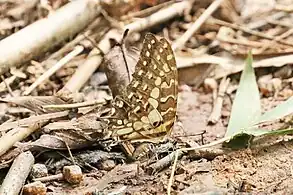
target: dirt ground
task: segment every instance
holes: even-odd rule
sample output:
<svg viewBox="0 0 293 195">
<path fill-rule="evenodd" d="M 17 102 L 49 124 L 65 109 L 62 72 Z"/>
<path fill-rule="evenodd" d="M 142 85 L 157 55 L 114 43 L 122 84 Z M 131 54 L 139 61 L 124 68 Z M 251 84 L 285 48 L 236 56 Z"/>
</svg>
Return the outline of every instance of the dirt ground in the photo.
<svg viewBox="0 0 293 195">
<path fill-rule="evenodd" d="M 31 189 L 25 191 L 24 185 L 34 184 L 39 180 L 43 194 L 56 195 L 116 195 L 129 194 L 140 195 L 167 194 L 176 149 L 196 147 L 217 141 L 224 137 L 227 130 L 233 102 L 247 53 L 252 51 L 257 83 L 260 91 L 262 112 L 269 110 L 293 96 L 293 77 L 292 0 L 227 0 L 203 1 L 131 0 L 126 5 L 124 1 L 102 1 L 102 5 L 90 0 L 80 1 L 57 0 L 43 1 L 33 0 L 29 3 L 22 1 L 0 0 L 0 133 L 0 180 L 3 181 L 16 158 L 25 152 L 29 152 L 33 160 L 22 164 L 28 165 L 28 171 L 20 185 L 18 193 L 28 195 L 42 194 Z M 133 52 L 129 47 L 141 48 L 144 36 L 149 32 L 167 39 L 170 45 L 170 50 L 166 58 L 176 56 L 176 61 L 172 65 L 177 66 L 179 87 L 176 121 L 172 131 L 161 143 L 148 144 L 150 151 L 143 159 L 135 161 L 126 156 L 119 139 L 111 137 L 109 128 L 98 122 L 106 118 L 114 118 L 104 106 L 109 104 L 113 107 L 111 99 L 129 84 L 130 76 L 138 59 L 137 49 Z M 293 194 L 292 186 L 293 178 L 293 135 L 281 135 L 268 137 L 259 137 L 247 148 L 234 150 L 216 145 L 202 150 L 180 153 L 171 187 L 171 194 L 186 195 L 259 194 Z M 75 164 L 80 168 L 80 181 L 73 185 L 62 175 L 64 166 Z M 208 122 L 214 107 L 215 97 L 223 98 L 219 119 L 214 125 Z M 275 130 L 286 125 L 292 128 L 292 119 L 285 118 L 264 125 L 266 129 Z M 35 179 L 29 171 L 38 163 L 43 165 L 48 172 Z M 42 19 L 55 21 L 39 28 L 35 27 L 27 31 L 21 30 Z M 229 87 L 220 95 L 221 82 L 230 78 Z M 105 76 L 109 71 L 106 66 L 112 66 L 118 76 Z M 182 38 L 189 29 L 194 30 L 185 42 Z M 12 37 L 19 32 L 27 32 L 19 40 Z M 109 57 L 115 44 L 120 50 Z M 126 39 L 121 39 L 127 30 L 133 31 Z M 13 177 L 19 179 L 25 172 L 21 171 Z M 13 44 L 4 44 L 7 39 L 13 40 Z M 170 83 L 177 81 L 174 75 L 170 79 Z M 167 98 L 176 96 L 176 89 Z M 92 102 L 96 103 L 85 106 L 80 104 Z M 152 168 L 158 163 L 162 163 L 161 167 Z M 75 3 L 82 6 L 71 8 Z M 193 24 L 200 26 L 195 31 Z M 22 48 L 22 42 L 29 44 Z M 37 36 L 41 40 L 32 40 Z M 153 47 L 149 44 L 144 49 Z M 139 81 L 144 82 L 143 75 Z M 154 100 L 159 104 L 161 100 Z M 210 6 L 215 8 L 212 12 Z M 46 35 L 50 32 L 56 34 Z"/>
<path fill-rule="evenodd" d="M 222 154 L 208 159 L 204 158 L 196 159 L 189 155 L 184 156 L 177 166 L 177 170 L 172 187 L 174 194 L 186 195 L 197 194 L 291 194 L 292 170 L 292 138 L 289 136 L 280 136 L 260 141 L 261 144 L 256 145 L 250 148 L 232 151 L 228 150 Z M 100 194 L 118 193 L 120 189 L 125 194 L 165 194 L 169 180 L 171 170 L 171 166 L 158 173 L 151 175 L 144 171 L 139 162 L 123 164 L 117 166 L 109 172 L 104 171 L 100 171 L 93 173 L 89 176 L 85 177 L 84 183 L 78 187 L 67 186 L 51 187 L 52 194 L 58 194 L 58 190 L 62 194 L 77 194 L 81 191 L 92 189 L 104 188 Z M 211 125 L 207 126 L 207 119 L 212 108 L 211 99 L 211 94 L 184 89 L 179 95 L 180 99 L 178 107 L 178 118 L 177 123 L 182 123 L 182 126 L 176 128 L 172 135 L 186 144 L 202 144 L 200 136 L 195 136 L 196 138 L 188 136 L 179 137 L 179 135 L 190 135 L 207 131 L 203 136 L 204 143 L 208 143 L 216 140 L 220 138 L 224 135 L 228 117 L 223 117 L 217 125 Z M 231 105 L 227 97 L 227 103 L 223 112 L 228 112 Z"/>
</svg>

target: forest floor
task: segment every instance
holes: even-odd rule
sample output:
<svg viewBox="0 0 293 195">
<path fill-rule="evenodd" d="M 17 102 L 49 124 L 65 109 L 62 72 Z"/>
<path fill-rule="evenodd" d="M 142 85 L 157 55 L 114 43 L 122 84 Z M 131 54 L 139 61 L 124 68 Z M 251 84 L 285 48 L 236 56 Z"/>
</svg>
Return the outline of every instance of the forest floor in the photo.
<svg viewBox="0 0 293 195">
<path fill-rule="evenodd" d="M 9 182 L 11 167 L 16 166 L 18 157 L 28 151 L 33 157 L 24 162 L 29 168 L 19 168 L 19 172 L 14 172 L 14 178 L 25 179 L 18 185 L 24 194 L 50 194 L 54 195 L 95 194 L 178 194 L 182 195 L 195 194 L 293 194 L 291 185 L 293 181 L 293 137 L 289 134 L 258 137 L 246 147 L 239 149 L 224 148 L 220 143 L 202 150 L 184 151 L 176 164 L 176 171 L 172 170 L 175 152 L 181 148 L 199 147 L 219 140 L 226 136 L 233 103 L 248 52 L 252 52 L 254 69 L 259 90 L 262 113 L 275 107 L 289 99 L 293 94 L 293 75 L 292 0 L 266 0 L 258 1 L 248 0 L 182 1 L 150 0 L 131 1 L 127 4 L 111 1 L 75 1 L 60 0 L 42 1 L 35 0 L 31 2 L 2 0 L 0 4 L 0 57 L 0 72 L 1 76 L 0 89 L 0 132 L 0 171 L 3 184 L 0 188 L 0 192 L 15 190 L 5 184 L 5 179 Z M 125 88 L 124 81 L 133 70 L 138 58 L 137 52 L 131 55 L 130 46 L 141 49 L 144 37 L 149 32 L 167 39 L 175 53 L 179 77 L 176 120 L 171 133 L 166 136 L 163 142 L 150 144 L 151 152 L 142 160 L 129 160 L 119 144 L 109 148 L 108 142 L 110 138 L 106 137 L 98 118 L 103 118 L 109 111 L 98 105 L 106 105 L 115 93 L 111 85 L 120 89 Z M 63 167 L 74 164 L 80 167 L 82 179 L 74 184 L 65 178 Z M 292 128 L 292 119 L 283 117 L 265 125 L 265 129 L 274 130 Z M 114 51 L 114 57 L 108 57 L 118 75 L 107 79 L 106 74 L 110 72 L 104 59 L 110 51 Z M 124 46 L 129 53 L 115 53 L 113 39 Z M 118 68 L 117 63 L 124 67 L 122 55 L 127 58 L 133 58 L 135 62 L 129 62 L 129 70 Z M 45 173 L 39 170 L 41 177 L 32 174 L 35 164 L 45 165 Z M 251 94 L 243 104 L 243 111 L 253 99 Z M 130 29 L 130 35 L 121 41 L 125 29 Z M 64 108 L 57 107 L 66 104 L 77 107 Z M 36 20 L 49 19 L 43 23 L 36 24 Z M 222 91 L 224 81 L 228 83 L 227 87 Z M 292 103 L 288 113 L 292 116 Z M 184 33 L 192 30 L 190 37 Z M 239 124 L 246 117 L 239 117 Z M 87 106 L 81 106 L 82 103 L 92 103 Z M 220 117 L 211 117 L 216 113 Z"/>
</svg>

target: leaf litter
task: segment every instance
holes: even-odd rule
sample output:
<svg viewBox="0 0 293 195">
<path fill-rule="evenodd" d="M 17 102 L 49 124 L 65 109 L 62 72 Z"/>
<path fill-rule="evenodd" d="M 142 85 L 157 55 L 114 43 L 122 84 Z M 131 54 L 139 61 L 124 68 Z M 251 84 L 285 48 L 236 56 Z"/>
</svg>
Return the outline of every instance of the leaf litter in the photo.
<svg viewBox="0 0 293 195">
<path fill-rule="evenodd" d="M 78 194 L 95 193 L 115 194 L 119 193 L 132 194 L 164 194 L 168 193 L 189 194 L 243 192 L 279 194 L 290 194 L 291 162 L 292 106 L 292 57 L 291 14 L 288 10 L 290 1 L 209 1 L 197 3 L 193 1 L 133 1 L 128 5 L 104 1 L 101 8 L 93 2 L 75 1 L 79 8 L 87 10 L 85 17 L 68 26 L 69 32 L 61 33 L 55 30 L 51 36 L 59 38 L 44 45 L 34 42 L 39 50 L 29 49 L 30 56 L 12 55 L 0 61 L 1 83 L 1 142 L 1 168 L 9 168 L 16 157 L 24 151 L 31 151 L 37 163 L 44 163 L 50 169 L 48 177 L 54 177 L 61 173 L 64 165 L 79 165 L 84 173 L 84 182 L 78 186 L 73 186 L 63 181 L 56 181 L 58 185 L 49 182 L 51 178 L 44 178 L 47 194 Z M 115 77 L 105 85 L 105 81 L 99 82 L 92 82 L 95 75 L 109 72 L 102 63 L 105 54 L 111 51 L 112 37 L 121 44 L 122 33 L 121 29 L 129 28 L 131 33 L 125 41 L 125 46 L 134 45 L 139 48 L 145 32 L 153 32 L 168 39 L 174 45 L 180 81 L 177 120 L 171 135 L 165 143 L 150 146 L 150 153 L 144 161 L 129 162 L 125 157 L 119 145 L 110 141 L 99 118 L 106 116 L 112 111 L 103 109 L 108 103 L 112 92 L 114 97 L 127 82 L 129 74 L 122 70 L 128 67 L 123 65 L 120 51 L 113 56 L 120 55 L 116 61 L 108 57 L 108 61 L 116 63 L 114 70 L 116 75 L 124 75 L 119 79 Z M 19 2 L 1 1 L 0 30 L 0 54 L 2 41 L 28 25 L 57 12 L 66 14 L 66 8 L 74 5 L 64 0 L 32 2 L 30 5 Z M 168 168 L 172 163 L 176 149 L 193 147 L 198 149 L 180 154 L 181 160 L 174 173 Z M 219 81 L 223 78 L 229 78 L 228 88 L 221 89 Z M 214 124 L 208 123 L 212 113 L 219 117 Z M 67 56 L 77 48 L 82 48 L 73 56 Z M 250 50 L 254 59 L 250 55 L 245 66 L 245 58 Z M 132 60 L 138 60 L 133 54 L 125 55 Z M 86 24 L 84 30 L 73 28 Z M 31 39 L 23 34 L 20 39 Z M 35 185 L 39 189 L 44 189 L 43 185 Z M 33 180 L 24 178 L 27 184 Z M 23 107 L 32 110 L 23 112 Z M 32 189 L 33 184 L 23 189 Z M 212 146 L 214 142 L 218 142 L 217 147 Z M 64 57 L 69 60 L 62 64 Z M 48 69 L 56 69 L 49 74 Z M 88 157 L 77 160 L 82 155 Z M 170 175 L 175 174 L 170 183 Z M 210 144 L 207 148 L 198 148 Z M 33 96 L 22 96 L 29 93 Z"/>
</svg>

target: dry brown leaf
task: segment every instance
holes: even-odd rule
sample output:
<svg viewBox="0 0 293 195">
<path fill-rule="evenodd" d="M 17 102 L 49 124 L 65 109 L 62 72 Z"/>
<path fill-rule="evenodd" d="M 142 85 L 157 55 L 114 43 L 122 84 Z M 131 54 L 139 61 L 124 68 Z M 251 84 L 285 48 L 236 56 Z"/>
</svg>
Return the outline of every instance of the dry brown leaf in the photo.
<svg viewBox="0 0 293 195">
<path fill-rule="evenodd" d="M 161 2 L 165 2 L 165 0 L 164 1 L 160 0 L 127 0 L 129 1 L 121 0 L 102 0 L 101 3 L 102 7 L 106 10 L 109 15 L 113 17 L 119 18 L 124 15 L 132 11 L 139 11 L 143 5 L 146 6 L 154 6 L 160 3 Z"/>
<path fill-rule="evenodd" d="M 139 3 L 140 2 L 136 0 L 132 0 L 125 2 L 127 1 L 119 0 L 102 0 L 101 2 L 102 8 L 106 10 L 107 13 L 113 17 L 119 17 L 126 14 L 128 12 L 134 9 Z"/>
<path fill-rule="evenodd" d="M 123 93 L 123 89 L 125 89 L 132 79 L 132 74 L 134 71 L 135 66 L 138 60 L 138 55 L 139 55 L 137 51 L 133 49 L 126 49 L 126 48 L 123 43 L 123 46 L 117 45 L 105 56 L 104 66 L 105 64 L 105 71 L 108 79 L 108 83 L 114 97 L 118 95 Z M 125 53 L 125 57 L 127 64 L 125 64 L 124 56 L 123 56 Z M 123 48 L 123 53 L 122 51 Z"/>
<path fill-rule="evenodd" d="M 4 98 L 0 98 L 0 101 L 3 102 L 16 104 L 19 106 L 21 106 L 31 110 L 39 114 L 45 113 L 52 112 L 62 111 L 62 109 L 45 109 L 41 106 L 47 105 L 66 104 L 66 102 L 59 98 L 54 96 L 24 96 L 20 97 L 16 97 Z"/>
<path fill-rule="evenodd" d="M 39 147 L 42 149 L 46 148 L 47 149 L 55 149 L 53 150 L 67 149 L 65 142 L 57 136 L 51 135 L 42 135 L 39 139 L 31 143 L 29 143 L 30 146 Z"/>
<path fill-rule="evenodd" d="M 85 117 L 81 117 L 76 120 L 66 121 L 60 121 L 48 124 L 48 125 L 44 127 L 44 131 L 47 133 L 53 134 L 57 134 L 61 137 L 60 138 L 69 136 L 75 138 L 77 139 L 75 140 L 93 141 L 105 138 L 106 134 L 103 129 L 106 129 L 106 124 L 100 121 L 94 120 Z"/>
<path fill-rule="evenodd" d="M 10 121 L 1 124 L 0 127 L 0 132 L 19 127 L 27 127 L 31 125 L 33 125 L 41 121 L 43 121 L 60 118 L 68 116 L 69 111 L 61 111 L 63 112 L 59 112 L 44 114 L 35 116 L 31 116 L 27 118 L 22 119 L 17 121 L 9 122 Z"/>
</svg>

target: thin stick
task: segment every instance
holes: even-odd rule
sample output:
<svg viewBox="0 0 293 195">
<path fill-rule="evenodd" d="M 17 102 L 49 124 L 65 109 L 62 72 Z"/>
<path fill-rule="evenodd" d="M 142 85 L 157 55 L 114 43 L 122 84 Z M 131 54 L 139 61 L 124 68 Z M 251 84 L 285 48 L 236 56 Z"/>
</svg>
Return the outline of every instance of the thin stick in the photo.
<svg viewBox="0 0 293 195">
<path fill-rule="evenodd" d="M 19 66 L 35 58 L 40 56 L 49 50 L 63 43 L 67 39 L 73 36 L 82 30 L 98 16 L 100 8 L 99 1 L 91 0 L 75 0 L 77 1 L 72 1 L 58 10 L 48 17 L 37 21 L 4 39 L 0 41 L 0 56 L 6 56 L 0 58 L 0 74 L 2 74 L 10 68 L 15 66 Z"/>
<path fill-rule="evenodd" d="M 42 108 L 47 109 L 54 109 L 59 110 L 60 108 L 63 109 L 68 109 L 77 108 L 93 106 L 95 105 L 107 103 L 105 101 L 97 100 L 93 100 L 95 101 L 90 101 L 77 103 L 67 104 L 48 105 L 43 105 Z"/>
<path fill-rule="evenodd" d="M 82 46 L 76 46 L 75 49 L 68 54 L 59 61 L 42 75 L 30 86 L 24 91 L 23 95 L 28 95 L 39 85 L 51 76 L 58 70 L 64 66 L 67 63 L 84 50 L 84 47 Z"/>
<path fill-rule="evenodd" d="M 236 24 L 232 24 L 218 19 L 212 18 L 211 17 L 210 21 L 216 24 L 229 27 L 234 29 L 242 31 L 249 34 L 253 35 L 266 39 L 270 40 L 274 40 L 275 38 L 275 37 L 258 31 L 252 30 L 248 28 L 241 26 L 240 26 Z M 291 42 L 286 41 L 282 40 L 277 40 L 277 42 L 285 45 L 292 46 L 293 46 L 293 43 Z"/>
<path fill-rule="evenodd" d="M 282 11 L 290 13 L 293 11 L 293 5 L 286 5 L 278 4 L 275 6 L 275 10 Z"/>
<path fill-rule="evenodd" d="M 153 26 L 164 22 L 172 18 L 183 14 L 184 10 L 188 9 L 191 5 L 191 1 L 181 1 L 183 2 L 176 3 L 166 8 L 162 9 L 155 13 L 151 15 L 124 26 L 123 30 L 129 29 L 130 31 L 129 33 L 137 32 L 148 29 Z M 101 51 L 95 52 L 92 51 L 93 55 L 89 58 L 82 64 L 63 88 L 62 90 L 73 92 L 77 92 L 89 78 L 92 74 L 100 65 L 103 59 Z M 119 36 L 115 29 L 109 31 L 99 43 L 98 46 L 102 51 L 105 54 L 109 52 L 111 48 L 110 47 L 109 38 L 112 37 L 111 34 L 115 33 Z"/>
<path fill-rule="evenodd" d="M 173 152 L 161 159 L 152 164 L 146 168 L 148 174 L 153 174 L 157 172 L 158 172 L 166 167 L 171 165 L 171 164 L 174 160 L 177 153 L 177 151 L 176 151 L 174 152 Z M 176 158 L 178 158 L 182 157 L 183 153 L 184 152 L 179 152 L 178 157 Z"/>
<path fill-rule="evenodd" d="M 277 42 L 282 40 L 283 39 L 287 38 L 287 37 L 292 35 L 293 34 L 293 30 L 292 28 L 282 34 L 278 36 L 275 37 L 274 40 L 270 41 L 269 42 L 264 44 L 260 51 L 260 53 L 261 53 L 267 49 L 270 48 L 276 48 Z"/>
<path fill-rule="evenodd" d="M 221 114 L 223 103 L 223 99 L 226 91 L 228 87 L 230 82 L 230 78 L 223 77 L 219 86 L 219 89 L 218 94 L 214 102 L 214 104 L 212 112 L 208 120 L 209 123 L 216 124 L 219 120 L 221 116 Z"/>
<path fill-rule="evenodd" d="M 270 23 L 271 20 L 278 20 L 281 18 L 286 16 L 287 14 L 284 12 L 278 12 L 274 14 L 267 17 L 264 18 L 266 19 L 256 20 L 258 21 L 253 20 L 252 22 L 245 26 L 248 28 L 251 29 L 255 29 L 260 28 L 264 26 L 269 23 Z M 277 21 L 279 22 L 281 21 Z"/>
<path fill-rule="evenodd" d="M 67 111 L 60 111 L 62 112 L 57 112 L 44 114 L 38 115 L 33 115 L 27 118 L 21 119 L 17 121 L 9 122 L 2 123 L 0 126 L 0 132 L 2 131 L 6 131 L 10 129 L 19 127 L 20 126 L 24 126 L 26 127 L 33 124 L 38 122 L 39 121 L 50 120 L 60 118 L 67 116 L 69 112 Z M 0 147 L 2 143 L 0 141 L 0 145 Z M 3 138 L 1 136 L 0 140 Z"/>
<path fill-rule="evenodd" d="M 23 127 L 16 128 L 3 135 L 0 139 L 0 156 L 7 152 L 15 143 L 24 139 L 34 132 L 39 129 L 43 126 L 47 124 L 49 120 L 45 120 L 35 124 L 26 128 L 21 128 Z"/>
<path fill-rule="evenodd" d="M 257 42 L 258 41 L 253 41 L 242 39 L 244 40 L 240 39 L 240 40 L 234 38 L 228 37 L 225 35 L 223 36 L 217 36 L 217 39 L 220 41 L 229 43 L 234 44 L 247 46 L 257 48 L 259 48 L 263 46 L 263 43 Z"/>
<path fill-rule="evenodd" d="M 64 178 L 62 173 L 59 173 L 59 174 L 47 176 L 42 177 L 38 178 L 34 178 L 33 181 L 47 182 L 59 180 L 63 180 Z"/>
<path fill-rule="evenodd" d="M 28 152 L 22 153 L 17 157 L 15 159 L 1 186 L 0 190 L 0 194 L 10 195 L 14 195 L 19 194 L 20 191 L 24 184 L 26 179 L 28 176 L 32 166 L 33 165 L 35 160 L 34 157 L 30 151 L 26 151 Z"/>
<path fill-rule="evenodd" d="M 147 17 L 143 18 L 125 26 L 124 29 L 129 29 L 129 34 L 133 33 L 131 32 L 136 32 L 144 30 L 150 27 L 161 23 L 169 20 L 170 19 L 176 17 L 174 16 L 182 15 L 186 9 L 190 8 L 194 0 L 191 0 L 187 1 L 183 1 L 178 3 L 174 3 L 174 4 L 164 9 L 162 9 L 155 13 Z"/>
<path fill-rule="evenodd" d="M 172 1 L 168 1 L 151 7 L 135 12 L 130 12 L 130 13 L 126 15 L 121 17 L 121 19 L 122 21 L 137 17 L 145 16 L 155 12 L 156 11 L 162 8 L 172 4 L 178 0 L 170 0 Z"/>
<path fill-rule="evenodd" d="M 205 11 L 187 31 L 178 39 L 172 44 L 172 47 L 174 50 L 182 48 L 185 44 L 192 36 L 202 25 L 214 11 L 218 9 L 218 8 L 224 0 L 215 0 Z"/>
<path fill-rule="evenodd" d="M 272 19 L 267 19 L 267 23 L 279 26 L 288 28 L 292 28 L 293 27 L 292 23 L 288 22 L 285 22 L 275 19 L 276 20 Z"/>
<path fill-rule="evenodd" d="M 71 160 L 74 165 L 76 165 L 76 163 L 71 151 L 71 150 L 66 141 L 63 140 L 64 143 L 67 149 Z"/>
<path fill-rule="evenodd" d="M 95 47 L 91 52 L 88 57 L 82 65 L 81 64 L 70 79 L 61 90 L 62 91 L 69 91 L 73 93 L 76 92 L 78 92 L 80 89 L 87 81 L 94 72 L 100 65 L 103 59 L 101 53 Z"/>
<path fill-rule="evenodd" d="M 84 33 L 77 35 L 74 39 L 67 43 L 60 49 L 51 55 L 44 61 L 43 60 L 42 64 L 47 64 L 48 62 L 48 61 L 59 58 L 60 57 L 69 51 L 73 49 L 72 48 L 83 40 L 88 37 L 92 34 L 93 34 L 92 30 L 98 26 L 100 24 L 101 20 L 102 17 L 98 17 L 96 20 L 89 25 Z"/>
<path fill-rule="evenodd" d="M 200 149 L 214 146 L 222 143 L 226 141 L 231 139 L 234 136 L 228 136 L 210 143 L 205 145 L 200 146 L 191 148 L 186 148 L 178 149 L 176 152 L 176 153 L 170 176 L 167 188 L 167 194 L 170 195 L 171 195 L 171 190 L 173 182 L 176 169 L 176 166 L 178 162 L 178 158 L 181 153 L 185 151 L 197 150 Z"/>
<path fill-rule="evenodd" d="M 1 78 L 7 89 L 9 93 L 13 98 L 14 96 L 13 92 L 10 86 L 6 81 L 3 75 L 1 75 Z"/>
<path fill-rule="evenodd" d="M 4 79 L 0 84 L 0 92 L 2 92 L 6 91 L 7 87 L 6 88 L 7 85 L 6 84 L 10 85 L 10 84 L 14 82 L 17 77 L 18 76 L 13 75 L 13 76 L 6 78 L 4 82 Z"/>
</svg>

